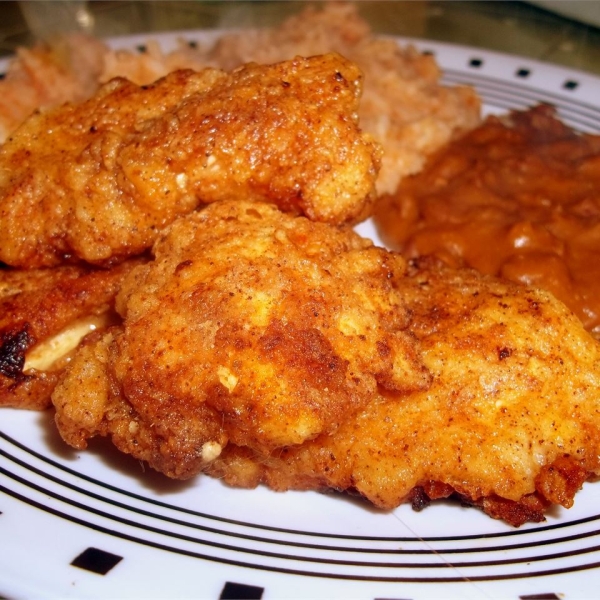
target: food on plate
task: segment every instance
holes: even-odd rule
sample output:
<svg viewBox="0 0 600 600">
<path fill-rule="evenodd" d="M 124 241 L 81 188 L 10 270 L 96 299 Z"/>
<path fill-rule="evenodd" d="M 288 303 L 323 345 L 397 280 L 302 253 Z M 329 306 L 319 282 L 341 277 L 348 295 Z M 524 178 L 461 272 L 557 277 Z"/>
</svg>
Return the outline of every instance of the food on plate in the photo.
<svg viewBox="0 0 600 600">
<path fill-rule="evenodd" d="M 264 483 L 276 490 L 301 489 L 330 489 L 356 492 L 386 510 L 407 502 L 420 509 L 431 500 L 457 494 L 464 502 L 481 507 L 487 514 L 517 526 L 529 521 L 540 522 L 550 505 L 572 506 L 574 496 L 587 478 L 600 473 L 600 346 L 583 328 L 579 320 L 547 292 L 480 275 L 473 270 L 444 268 L 428 260 L 411 265 L 408 276 L 395 282 L 411 318 L 409 326 L 432 378 L 431 386 L 407 393 L 384 390 L 357 413 L 349 416 L 333 433 L 326 432 L 306 442 L 268 452 L 231 444 L 208 466 L 209 473 L 234 486 L 251 487 Z"/>
<path fill-rule="evenodd" d="M 346 419 L 369 403 L 379 389 L 400 393 L 427 387 L 431 377 L 421 362 L 416 341 L 405 331 L 410 321 L 395 283 L 407 269 L 403 259 L 359 237 L 356 233 L 281 212 L 274 206 L 240 200 L 213 204 L 172 224 L 154 245 L 155 260 L 134 270 L 126 279 L 117 298 L 117 308 L 124 322 L 85 344 L 69 364 L 65 376 L 53 393 L 57 427 L 65 441 L 76 448 L 85 448 L 91 436 L 109 436 L 119 449 L 149 463 L 153 468 L 175 478 L 188 478 L 206 468 L 230 442 L 266 453 L 336 431 Z"/>
<path fill-rule="evenodd" d="M 138 86 L 124 79 L 112 79 L 87 102 L 66 105 L 30 117 L 0 148 L 0 260 L 12 266 L 33 268 L 80 260 L 103 266 L 140 253 L 153 244 L 160 230 L 179 216 L 195 210 L 201 204 L 235 198 L 272 201 L 284 209 L 336 224 L 349 223 L 364 218 L 370 209 L 381 149 L 359 128 L 356 115 L 361 89 L 361 74 L 356 66 L 335 53 L 268 65 L 249 64 L 229 73 L 214 69 L 174 72 L 148 86 Z"/>
<path fill-rule="evenodd" d="M 480 121 L 480 98 L 471 86 L 444 86 L 440 81 L 441 73 L 434 56 L 420 52 L 411 45 L 401 45 L 395 40 L 373 35 L 368 24 L 359 13 L 360 4 L 330 2 L 320 9 L 310 6 L 273 28 L 247 29 L 221 35 L 214 44 L 192 49 L 184 45 L 171 52 L 163 52 L 155 43 L 148 44 L 147 52 L 141 54 L 124 50 L 107 53 L 102 80 L 123 75 L 141 84 L 149 83 L 174 67 L 198 68 L 207 64 L 228 70 L 247 62 L 270 63 L 289 59 L 297 55 L 309 56 L 331 52 L 338 52 L 358 65 L 365 77 L 364 92 L 358 111 L 362 128 L 373 136 L 384 148 L 381 170 L 377 182 L 378 193 L 393 192 L 402 178 L 421 169 L 427 156 L 461 133 L 475 127 Z"/>
<path fill-rule="evenodd" d="M 337 52 L 356 63 L 364 74 L 364 93 L 358 112 L 362 128 L 373 136 L 385 149 L 377 182 L 378 193 L 392 193 L 403 176 L 420 171 L 427 156 L 461 133 L 480 123 L 480 100 L 473 87 L 442 85 L 441 73 L 434 56 L 420 52 L 412 46 L 374 35 L 359 12 L 360 4 L 331 2 L 320 9 L 308 7 L 274 28 L 247 29 L 221 34 L 191 46 L 182 39 L 174 50 L 163 50 L 158 42 L 150 38 L 146 43 L 144 52 L 123 49 L 113 50 L 97 40 L 67 36 L 61 43 L 62 53 L 55 46 L 38 46 L 33 50 L 22 49 L 14 61 L 5 81 L 0 81 L 0 141 L 36 108 L 52 106 L 67 101 L 78 101 L 94 92 L 94 84 L 105 83 L 116 77 L 124 77 L 139 85 L 147 85 L 175 70 L 184 69 L 200 70 L 209 67 L 230 70 L 249 62 L 265 64 L 306 56 Z M 64 48 L 78 48 L 78 53 L 64 52 Z M 81 65 L 82 58 L 87 58 L 87 64 Z"/>
<path fill-rule="evenodd" d="M 575 132 L 559 120 L 554 109 L 547 105 L 539 105 L 525 111 L 514 111 L 503 117 L 489 116 L 482 125 L 433 155 L 422 172 L 404 180 L 394 194 L 381 198 L 375 210 L 375 220 L 380 236 L 388 246 L 399 250 L 408 257 L 435 255 L 453 266 L 467 265 L 487 274 L 496 274 L 511 280 L 547 289 L 572 309 L 595 336 L 600 336 L 600 179 L 600 136 Z"/>
<path fill-rule="evenodd" d="M 455 495 L 514 525 L 541 520 L 550 505 L 572 506 L 575 493 L 591 475 L 600 473 L 600 348 L 577 318 L 550 293 L 425 260 L 407 266 L 399 254 L 376 247 L 353 232 L 285 214 L 267 204 L 234 201 L 215 204 L 175 222 L 154 245 L 155 260 L 134 270 L 125 280 L 116 302 L 124 323 L 86 340 L 53 393 L 58 430 L 68 444 L 83 449 L 91 436 L 109 436 L 117 447 L 173 478 L 186 478 L 204 471 L 234 486 L 251 487 L 264 483 L 275 489 L 334 489 L 360 493 L 377 506 L 389 510 L 406 501 L 420 508 L 431 499 Z"/>
<path fill-rule="evenodd" d="M 551 505 L 570 507 L 583 483 L 600 472 L 600 348 L 575 315 L 550 293 L 520 284 L 541 285 L 573 307 L 588 329 L 600 335 L 595 260 L 599 137 L 573 133 L 545 106 L 479 122 L 480 99 L 470 87 L 443 87 L 434 58 L 373 36 L 353 5 L 330 3 L 321 12 L 311 7 L 274 29 L 229 33 L 207 48 L 185 48 L 166 55 L 150 42 L 146 55 L 110 51 L 93 41 L 89 72 L 57 94 L 45 91 L 24 104 L 43 108 L 17 127 L 20 112 L 0 120 L 4 132 L 14 129 L 0 150 L 0 260 L 12 267 L 0 270 L 0 405 L 42 409 L 53 403 L 59 433 L 73 448 L 84 449 L 93 436 L 109 437 L 118 449 L 179 480 L 206 473 L 238 487 L 335 490 L 359 494 L 383 510 L 408 502 L 420 510 L 432 500 L 453 496 L 513 525 L 541 521 Z M 375 214 L 383 239 L 406 255 L 374 246 L 348 227 L 369 216 L 377 193 L 386 193 Z M 7 80 L 19 85 L 18 75 L 37 50 L 22 54 Z M 465 264 L 515 281 L 501 280 L 465 269 Z M 153 259 L 133 258 L 152 247 Z M 96 59 L 102 52 L 106 62 L 100 75 Z M 21 84 L 35 87 L 37 73 Z"/>
<path fill-rule="evenodd" d="M 50 395 L 62 371 L 83 337 L 90 332 L 102 329 L 115 321 L 114 298 L 124 278 L 134 265 L 140 264 L 141 258 L 107 270 L 73 266 L 56 267 L 52 269 L 22 270 L 0 269 L 0 406 L 6 406 L 30 409 L 43 409 L 51 406 Z"/>
<path fill-rule="evenodd" d="M 108 50 L 104 43 L 92 37 L 77 33 L 55 38 L 50 42 L 37 44 L 31 48 L 21 47 L 17 49 L 15 57 L 10 61 L 4 77 L 0 82 L 0 144 L 34 111 L 54 107 L 68 101 L 73 102 L 81 101 L 92 95 L 96 90 L 104 68 L 105 57 Z"/>
</svg>

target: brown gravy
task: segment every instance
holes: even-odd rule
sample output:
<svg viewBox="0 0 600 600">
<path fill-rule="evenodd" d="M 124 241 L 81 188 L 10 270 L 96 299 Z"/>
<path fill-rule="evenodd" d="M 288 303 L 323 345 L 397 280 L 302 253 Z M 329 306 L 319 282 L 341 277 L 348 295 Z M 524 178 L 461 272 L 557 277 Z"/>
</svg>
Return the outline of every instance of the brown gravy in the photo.
<svg viewBox="0 0 600 600">
<path fill-rule="evenodd" d="M 552 106 L 540 105 L 527 111 L 513 112 L 506 118 L 488 117 L 482 125 L 433 155 L 421 173 L 403 180 L 394 195 L 383 197 L 376 207 L 374 218 L 380 236 L 388 246 L 399 250 L 408 257 L 435 255 L 452 266 L 470 266 L 484 273 L 496 275 L 549 290 L 579 316 L 587 329 L 600 338 L 600 135 L 578 134 L 559 121 Z"/>
</svg>

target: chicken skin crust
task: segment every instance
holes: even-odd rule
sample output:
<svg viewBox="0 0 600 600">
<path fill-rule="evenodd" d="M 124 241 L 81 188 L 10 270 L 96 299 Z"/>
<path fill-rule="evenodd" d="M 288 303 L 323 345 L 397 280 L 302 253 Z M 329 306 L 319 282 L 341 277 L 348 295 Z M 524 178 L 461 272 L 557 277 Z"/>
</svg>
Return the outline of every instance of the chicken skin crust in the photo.
<svg viewBox="0 0 600 600">
<path fill-rule="evenodd" d="M 103 86 L 91 99 L 35 114 L 16 130 L 0 149 L 0 260 L 15 267 L 34 268 L 81 260 L 103 266 L 140 253 L 151 246 L 161 230 L 179 216 L 193 212 L 199 205 L 236 198 L 274 202 L 286 211 L 303 214 L 312 219 L 336 224 L 360 220 L 369 213 L 380 160 L 380 147 L 359 130 L 357 112 L 363 79 L 358 67 L 335 53 L 268 65 L 248 64 L 228 73 L 215 69 L 176 71 L 149 86 L 138 86 L 124 79 L 114 79 Z"/>
<path fill-rule="evenodd" d="M 430 376 L 419 358 L 416 340 L 406 331 L 409 321 L 394 283 L 405 276 L 405 259 L 376 247 L 352 231 L 285 214 L 269 204 L 241 201 L 216 203 L 174 222 L 154 246 L 155 261 L 134 270 L 124 283 L 116 305 L 125 322 L 80 350 L 53 394 L 58 429 L 65 441 L 77 448 L 84 448 L 88 438 L 97 435 L 110 436 L 117 447 L 172 477 L 185 479 L 205 469 L 230 442 L 266 454 L 278 448 L 299 444 L 323 434 L 335 432 L 349 416 L 361 410 L 382 389 L 399 394 L 429 386 Z"/>
<path fill-rule="evenodd" d="M 541 522 L 549 505 L 572 506 L 574 496 L 586 479 L 600 471 L 600 356 L 598 343 L 584 330 L 577 318 L 548 293 L 485 277 L 466 270 L 447 270 L 430 265 L 412 268 L 402 286 L 402 297 L 412 315 L 411 330 L 419 341 L 425 363 L 433 377 L 431 387 L 406 394 L 384 392 L 359 413 L 345 421 L 333 434 L 324 434 L 301 445 L 264 453 L 231 444 L 211 466 L 208 472 L 234 486 L 253 487 L 263 482 L 276 490 L 299 489 L 333 489 L 359 493 L 380 508 L 391 509 L 406 501 L 421 509 L 432 499 L 458 494 L 467 503 L 479 506 L 488 514 L 518 526 L 528 521 Z"/>
<path fill-rule="evenodd" d="M 125 276 L 136 266 L 143 262 L 142 258 L 130 260 L 110 269 L 75 266 L 65 266 L 48 269 L 0 269 L 0 406 L 40 410 L 51 406 L 51 393 L 74 348 L 86 333 L 104 328 L 113 322 L 117 315 L 114 310 L 115 297 Z"/>
</svg>

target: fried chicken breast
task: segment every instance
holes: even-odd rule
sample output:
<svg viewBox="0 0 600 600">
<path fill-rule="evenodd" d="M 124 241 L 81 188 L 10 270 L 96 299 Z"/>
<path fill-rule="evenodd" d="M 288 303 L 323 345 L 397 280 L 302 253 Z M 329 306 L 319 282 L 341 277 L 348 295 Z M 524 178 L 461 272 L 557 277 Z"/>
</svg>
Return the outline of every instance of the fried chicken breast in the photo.
<svg viewBox="0 0 600 600">
<path fill-rule="evenodd" d="M 378 248 L 351 231 L 284 214 L 272 205 L 242 201 L 216 203 L 175 222 L 154 246 L 155 261 L 135 269 L 125 281 L 116 303 L 124 322 L 79 351 L 53 395 L 59 433 L 72 447 L 85 448 L 88 438 L 98 435 L 110 436 L 116 446 L 174 478 L 186 478 L 204 470 L 230 442 L 266 453 L 336 431 L 345 420 L 368 404 L 380 388 L 398 393 L 427 387 L 430 378 L 416 351 L 416 341 L 406 331 L 409 321 L 393 281 L 404 276 L 406 265 L 402 258 Z"/>
<path fill-rule="evenodd" d="M 348 418 L 333 434 L 325 433 L 300 445 L 259 454 L 253 449 L 231 445 L 209 466 L 209 472 L 235 486 L 252 487 L 262 482 L 277 490 L 298 489 L 331 489 L 357 492 L 382 509 L 391 509 L 406 501 L 421 509 L 431 499 L 457 494 L 465 501 L 482 507 L 486 513 L 515 525 L 542 520 L 549 504 L 571 507 L 575 494 L 590 475 L 600 473 L 600 356 L 598 343 L 583 329 L 578 319 L 548 293 L 480 275 L 472 271 L 442 269 L 431 264 L 410 269 L 409 276 L 400 283 L 401 295 L 412 317 L 410 328 L 423 351 L 423 361 L 433 376 L 431 387 L 409 393 L 382 393 L 355 416 Z"/>
<path fill-rule="evenodd" d="M 359 130 L 356 113 L 361 91 L 361 74 L 357 66 L 336 54 L 298 59 L 272 65 L 245 65 L 229 73 L 214 69 L 174 72 L 154 84 L 141 87 L 122 79 L 111 80 L 86 102 L 67 105 L 32 116 L 0 147 L 0 260 L 15 267 L 36 268 L 78 259 L 102 266 L 138 254 L 150 247 L 163 227 L 202 204 L 236 198 L 273 201 L 286 211 L 305 214 L 312 219 L 337 224 L 361 219 L 368 213 L 379 163 L 379 147 Z"/>
<path fill-rule="evenodd" d="M 81 339 L 91 331 L 100 330 L 113 323 L 115 318 L 114 299 L 122 281 L 132 268 L 143 261 L 138 258 L 108 270 L 71 266 L 34 270 L 22 270 L 0 269 L 0 406 L 6 406 L 30 409 L 43 409 L 51 406 L 50 395 L 63 368 Z"/>
</svg>

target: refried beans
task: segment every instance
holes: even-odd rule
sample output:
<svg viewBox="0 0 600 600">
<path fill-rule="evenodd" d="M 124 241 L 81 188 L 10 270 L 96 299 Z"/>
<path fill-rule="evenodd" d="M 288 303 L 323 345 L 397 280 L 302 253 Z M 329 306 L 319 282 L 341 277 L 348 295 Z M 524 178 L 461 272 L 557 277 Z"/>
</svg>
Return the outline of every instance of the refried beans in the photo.
<svg viewBox="0 0 600 600">
<path fill-rule="evenodd" d="M 576 133 L 559 120 L 553 106 L 539 105 L 525 111 L 515 111 L 504 117 L 490 116 L 481 125 L 432 156 L 423 171 L 402 181 L 395 194 L 382 197 L 375 210 L 375 223 L 382 241 L 410 258 L 433 254 L 451 266 L 468 266 L 487 274 L 500 275 L 510 280 L 543 288 L 551 292 L 577 314 L 589 331 L 600 338 L 600 135 Z"/>
</svg>

